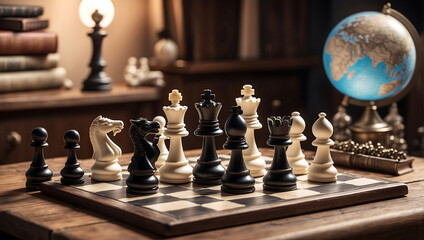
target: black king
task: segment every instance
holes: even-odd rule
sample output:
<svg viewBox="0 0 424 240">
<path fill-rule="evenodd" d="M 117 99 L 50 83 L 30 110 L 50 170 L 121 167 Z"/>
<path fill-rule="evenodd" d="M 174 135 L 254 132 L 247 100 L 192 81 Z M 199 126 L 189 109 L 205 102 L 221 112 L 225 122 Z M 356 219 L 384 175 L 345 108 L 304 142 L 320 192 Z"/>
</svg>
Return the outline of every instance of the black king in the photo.
<svg viewBox="0 0 424 240">
<path fill-rule="evenodd" d="M 215 137 L 223 134 L 222 130 L 219 126 L 218 115 L 222 107 L 221 103 L 212 101 L 215 99 L 215 94 L 211 94 L 211 90 L 207 89 L 201 94 L 202 102 L 194 104 L 199 116 L 199 124 L 194 133 L 196 136 L 203 137 L 202 152 L 193 170 L 194 179 L 193 180 L 195 184 L 212 185 L 217 185 L 221 184 L 221 178 L 225 171 L 224 167 L 221 165 L 221 161 L 218 157 L 216 151 Z"/>
</svg>

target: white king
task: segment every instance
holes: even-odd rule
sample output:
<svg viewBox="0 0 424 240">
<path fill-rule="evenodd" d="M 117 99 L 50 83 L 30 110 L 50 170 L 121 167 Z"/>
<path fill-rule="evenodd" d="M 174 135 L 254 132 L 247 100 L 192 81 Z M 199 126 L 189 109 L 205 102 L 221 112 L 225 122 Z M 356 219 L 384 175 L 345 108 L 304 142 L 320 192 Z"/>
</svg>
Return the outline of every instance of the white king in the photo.
<svg viewBox="0 0 424 240">
<path fill-rule="evenodd" d="M 167 118 L 167 126 L 164 135 L 170 138 L 170 147 L 168 157 L 163 166 L 159 169 L 160 179 L 161 182 L 180 184 L 190 182 L 192 178 L 192 168 L 185 156 L 182 145 L 182 137 L 188 136 L 188 132 L 185 127 L 184 121 L 184 117 L 188 107 L 180 105 L 179 103 L 182 99 L 182 95 L 175 88 L 169 95 L 170 106 L 164 106 L 163 109 Z"/>
<path fill-rule="evenodd" d="M 252 177 L 258 177 L 262 176 L 266 173 L 265 166 L 265 162 L 263 159 L 261 154 L 258 149 L 255 141 L 254 130 L 263 128 L 261 124 L 258 119 L 257 110 L 261 100 L 258 98 L 254 97 L 255 91 L 251 85 L 244 85 L 241 91 L 241 95 L 243 95 L 243 97 L 236 98 L 237 105 L 241 107 L 243 111 L 242 117 L 246 122 L 247 125 L 246 140 L 250 148 L 243 150 L 243 156 L 247 167 L 251 172 Z"/>
</svg>

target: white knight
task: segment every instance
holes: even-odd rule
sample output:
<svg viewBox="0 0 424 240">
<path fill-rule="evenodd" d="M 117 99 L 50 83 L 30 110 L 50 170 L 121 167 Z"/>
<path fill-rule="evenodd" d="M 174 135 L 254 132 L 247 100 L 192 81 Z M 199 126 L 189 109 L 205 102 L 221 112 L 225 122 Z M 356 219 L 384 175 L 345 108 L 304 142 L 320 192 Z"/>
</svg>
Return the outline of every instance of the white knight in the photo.
<svg viewBox="0 0 424 240">
<path fill-rule="evenodd" d="M 89 132 L 90 139 L 93 149 L 93 154 L 92 158 L 96 161 L 95 162 L 91 169 L 92 173 L 91 178 L 98 181 L 113 181 L 118 180 L 122 178 L 122 169 L 118 162 L 118 158 L 121 156 L 122 152 L 119 146 L 118 146 L 106 135 L 112 131 L 114 136 L 122 130 L 124 126 L 123 122 L 119 120 L 113 120 L 100 116 L 96 117 L 90 125 Z"/>
</svg>

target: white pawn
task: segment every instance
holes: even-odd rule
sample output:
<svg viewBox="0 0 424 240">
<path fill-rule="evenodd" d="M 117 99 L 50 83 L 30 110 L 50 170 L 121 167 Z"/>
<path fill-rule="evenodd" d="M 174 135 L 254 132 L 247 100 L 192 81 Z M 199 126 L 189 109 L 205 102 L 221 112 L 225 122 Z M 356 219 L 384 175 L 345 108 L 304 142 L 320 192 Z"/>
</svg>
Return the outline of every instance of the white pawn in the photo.
<svg viewBox="0 0 424 240">
<path fill-rule="evenodd" d="M 337 181 L 337 169 L 333 165 L 333 163 L 330 152 L 330 146 L 335 144 L 330 138 L 333 132 L 333 127 L 329 121 L 325 118 L 326 114 L 322 112 L 319 115 L 319 119 L 313 124 L 312 128 L 312 132 L 316 139 L 312 143 L 312 145 L 317 147 L 315 157 L 309 169 L 308 180 L 318 182 L 333 182 Z"/>
<path fill-rule="evenodd" d="M 236 98 L 237 105 L 241 107 L 243 111 L 242 116 L 245 121 L 247 125 L 247 131 L 245 135 L 246 140 L 249 146 L 247 149 L 243 150 L 243 156 L 246 167 L 250 170 L 251 176 L 256 177 L 260 177 L 265 175 L 266 173 L 265 167 L 266 163 L 262 156 L 257 147 L 255 139 L 254 130 L 262 128 L 262 124 L 258 121 L 257 109 L 260 103 L 261 99 L 254 97 L 255 91 L 252 87 L 252 85 L 244 85 L 241 91 L 241 95 L 243 95 L 243 97 Z"/>
<path fill-rule="evenodd" d="M 168 157 L 163 166 L 159 169 L 160 179 L 161 182 L 177 184 L 186 183 L 190 182 L 192 179 L 192 170 L 193 170 L 185 156 L 182 145 L 182 138 L 189 134 L 185 127 L 184 120 L 184 116 L 188 108 L 187 106 L 182 106 L 178 103 L 182 100 L 182 96 L 175 88 L 169 95 L 169 99 L 171 102 L 171 106 L 164 106 L 163 109 L 166 115 L 168 123 L 164 135 L 170 137 L 170 147 Z"/>
<path fill-rule="evenodd" d="M 290 132 L 290 137 L 292 141 L 292 144 L 288 146 L 287 153 L 287 157 L 289 164 L 292 168 L 293 173 L 296 175 L 303 175 L 308 173 L 309 165 L 305 158 L 305 156 L 302 151 L 300 142 L 307 139 L 303 132 L 305 128 L 305 120 L 301 117 L 299 112 L 293 112 L 291 115 L 293 120 Z"/>
<path fill-rule="evenodd" d="M 157 116 L 152 120 L 160 123 L 160 127 L 156 136 L 159 136 L 159 139 L 157 145 L 160 151 L 160 154 L 155 164 L 155 166 L 158 170 L 162 166 L 168 157 L 169 152 L 166 146 L 165 141 L 165 140 L 170 138 L 162 134 L 166 129 L 165 127 L 166 121 L 164 117 L 160 116 Z"/>
<path fill-rule="evenodd" d="M 113 120 L 100 116 L 96 117 L 90 125 L 89 131 L 89 135 L 90 139 L 93 149 L 93 154 L 92 158 L 96 161 L 91 168 L 91 178 L 98 181 L 113 181 L 118 180 L 122 178 L 122 169 L 117 159 L 121 156 L 122 152 L 119 146 L 118 146 L 109 138 L 107 134 L 112 131 L 114 136 L 115 135 L 123 130 L 124 124 L 121 120 Z"/>
</svg>

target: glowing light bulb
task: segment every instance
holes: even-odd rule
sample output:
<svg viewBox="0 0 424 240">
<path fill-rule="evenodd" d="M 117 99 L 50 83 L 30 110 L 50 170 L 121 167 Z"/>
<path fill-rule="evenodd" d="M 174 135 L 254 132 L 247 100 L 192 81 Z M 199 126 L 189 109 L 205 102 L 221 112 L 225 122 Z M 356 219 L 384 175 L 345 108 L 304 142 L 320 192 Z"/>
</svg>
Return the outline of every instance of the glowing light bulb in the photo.
<svg viewBox="0 0 424 240">
<path fill-rule="evenodd" d="M 114 8 L 113 3 L 109 0 L 82 0 L 79 7 L 79 12 L 80 18 L 83 24 L 88 27 L 94 27 L 95 23 L 93 19 L 92 18 L 92 14 L 96 11 L 94 10 L 98 10 L 99 13 L 103 15 L 103 19 L 101 20 L 100 25 L 103 28 L 109 26 L 112 21 L 114 17 Z"/>
</svg>

